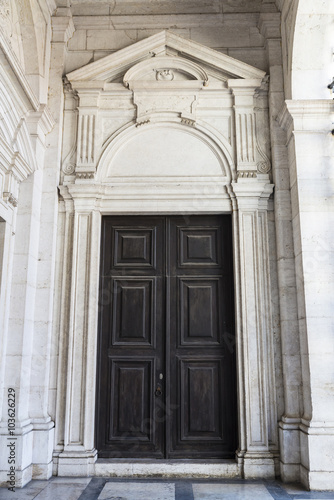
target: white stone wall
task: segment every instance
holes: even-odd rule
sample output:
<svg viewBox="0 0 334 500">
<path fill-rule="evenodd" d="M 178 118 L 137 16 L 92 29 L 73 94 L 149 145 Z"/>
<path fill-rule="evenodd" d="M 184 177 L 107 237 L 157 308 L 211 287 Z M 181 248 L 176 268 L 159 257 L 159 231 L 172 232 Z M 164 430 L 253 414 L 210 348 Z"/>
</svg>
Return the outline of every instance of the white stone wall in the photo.
<svg viewBox="0 0 334 500">
<path fill-rule="evenodd" d="M 22 485 L 33 477 L 48 478 L 53 473 L 102 473 L 94 463 L 94 390 L 87 391 L 84 401 L 71 400 L 77 389 L 95 377 L 95 352 L 98 246 L 90 243 L 99 239 L 100 214 L 131 211 L 161 212 L 170 211 L 234 211 L 236 282 L 241 291 L 237 301 L 238 369 L 245 372 L 250 359 L 257 360 L 258 384 L 239 376 L 240 446 L 237 467 L 227 473 L 247 476 L 272 475 L 274 462 L 284 481 L 301 479 L 309 488 L 334 488 L 333 357 L 333 244 L 332 237 L 333 97 L 327 88 L 334 74 L 331 34 L 334 14 L 332 1 L 292 0 L 210 0 L 204 3 L 198 0 L 145 2 L 137 0 L 108 2 L 90 2 L 59 0 L 28 1 L 6 0 L 0 16 L 0 328 L 1 450 L 7 435 L 7 388 L 14 387 L 17 394 L 17 485 Z M 102 94 L 66 85 L 64 95 L 62 77 L 87 64 L 113 55 L 122 60 L 133 45 L 167 29 L 183 38 L 188 51 L 194 41 L 192 58 L 200 56 L 203 71 L 210 73 L 211 91 L 200 90 L 197 106 L 181 105 L 175 96 L 165 104 L 164 111 L 174 111 L 169 137 L 176 140 L 175 131 L 193 127 L 192 146 L 203 136 L 211 149 L 210 175 L 200 177 L 201 163 L 192 184 L 183 171 L 178 189 L 163 174 L 163 161 L 158 176 L 162 188 L 156 191 L 155 164 L 150 164 L 150 184 L 133 175 L 127 185 L 119 167 L 130 161 L 130 149 L 120 147 L 122 139 L 131 145 L 130 137 L 138 124 L 143 139 L 151 128 L 158 146 L 161 117 L 147 116 L 149 111 L 162 111 L 151 91 L 149 100 L 138 86 L 122 87 L 122 76 L 130 67 L 112 74 L 113 82 Z M 245 97 L 243 87 L 220 77 L 214 59 L 203 46 L 251 65 L 253 69 L 239 66 L 239 79 L 247 78 L 247 71 L 263 70 L 271 78 Z M 73 303 L 82 299 L 80 278 L 70 273 L 76 260 L 90 265 L 84 287 L 91 292 L 89 317 L 83 325 Z M 242 138 L 234 122 L 245 115 L 244 130 L 253 123 L 257 142 L 255 155 L 242 156 Z M 258 409 L 249 403 L 252 394 L 259 393 L 264 420 L 257 428 L 262 439 L 260 449 L 255 447 L 250 424 Z M 87 158 L 78 153 L 76 131 L 78 125 L 91 131 L 95 127 L 94 145 Z M 254 300 L 266 312 L 252 324 L 243 324 L 244 313 Z M 0 481 L 6 480 L 6 456 L 0 454 Z M 75 378 L 71 366 L 73 359 L 82 367 L 81 377 Z M 82 352 L 80 324 L 90 340 Z M 253 290 L 252 299 L 241 294 L 245 283 Z M 253 350 L 253 335 L 263 344 L 263 351 Z M 108 152 L 117 152 L 115 159 L 108 174 Z M 274 195 L 268 201 L 271 182 L 275 185 Z M 94 169 L 100 160 L 102 166 L 95 179 Z M 248 235 L 257 228 L 255 243 Z M 110 182 L 116 183 L 112 202 Z M 69 409 L 73 402 L 79 405 L 74 413 Z M 206 153 L 202 140 L 198 149 Z"/>
<path fill-rule="evenodd" d="M 1 364 L 0 481 L 5 484 L 9 470 L 7 449 L 8 417 L 15 419 L 15 474 L 17 487 L 22 486 L 33 477 L 48 478 L 52 472 L 52 462 L 54 423 L 48 413 L 49 368 L 53 303 L 53 287 L 55 235 L 58 208 L 57 187 L 59 172 L 57 157 L 61 147 L 60 127 L 56 125 L 62 122 L 62 86 L 61 77 L 64 63 L 51 45 L 51 18 L 56 6 L 53 2 L 6 2 L 0 17 L 0 60 L 1 64 L 0 99 L 1 104 L 0 139 L 1 162 L 0 171 L 0 205 L 2 226 L 1 299 Z M 53 22 L 53 42 L 63 50 L 70 34 L 67 30 L 70 19 L 65 17 L 65 23 Z M 15 392 L 15 413 L 9 412 L 8 389 Z M 58 9 L 57 16 L 63 13 Z"/>
<path fill-rule="evenodd" d="M 87 9 L 86 5 L 76 4 L 73 8 L 73 18 L 76 29 L 73 37 L 69 42 L 69 51 L 67 56 L 65 69 L 67 73 L 88 63 L 99 59 L 111 53 L 129 46 L 136 42 L 167 29 L 185 38 L 198 42 L 265 71 L 268 66 L 264 44 L 264 38 L 260 33 L 258 25 L 259 14 L 256 10 L 259 1 L 254 7 L 253 13 L 250 8 L 245 12 L 233 12 L 233 8 L 225 8 L 223 12 L 216 6 L 198 16 L 198 11 L 205 10 L 206 5 L 197 5 L 197 13 L 189 13 L 189 7 L 185 12 L 171 15 L 148 13 L 135 16 L 126 11 L 127 15 L 122 14 L 125 7 L 121 7 L 109 14 L 109 6 L 97 6 L 95 15 L 86 16 Z M 167 9 L 175 10 L 176 2 L 171 2 Z"/>
</svg>

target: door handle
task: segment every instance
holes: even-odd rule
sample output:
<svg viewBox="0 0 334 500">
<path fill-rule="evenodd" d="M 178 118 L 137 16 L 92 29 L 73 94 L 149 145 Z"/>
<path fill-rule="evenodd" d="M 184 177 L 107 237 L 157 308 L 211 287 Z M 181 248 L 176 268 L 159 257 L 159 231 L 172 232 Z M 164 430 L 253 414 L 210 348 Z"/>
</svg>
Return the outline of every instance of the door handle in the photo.
<svg viewBox="0 0 334 500">
<path fill-rule="evenodd" d="M 155 394 L 158 398 L 159 397 L 162 395 L 162 388 L 160 384 L 158 384 L 156 390 L 155 389 Z"/>
</svg>

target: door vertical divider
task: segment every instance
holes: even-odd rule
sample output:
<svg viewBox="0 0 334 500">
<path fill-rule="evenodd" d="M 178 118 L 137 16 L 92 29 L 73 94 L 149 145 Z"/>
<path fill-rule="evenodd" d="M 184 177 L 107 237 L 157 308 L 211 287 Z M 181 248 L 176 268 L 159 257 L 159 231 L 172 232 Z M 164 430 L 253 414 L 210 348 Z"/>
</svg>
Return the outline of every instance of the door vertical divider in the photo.
<svg viewBox="0 0 334 500">
<path fill-rule="evenodd" d="M 166 421 L 165 432 L 165 448 L 166 458 L 168 458 L 170 450 L 171 424 L 171 409 L 170 402 L 171 398 L 170 375 L 170 221 L 166 216 L 165 221 L 165 231 L 164 233 L 165 239 L 165 293 L 166 291 L 165 302 L 166 325 L 165 332 L 165 389 L 166 393 L 165 402 L 166 409 L 165 414 Z"/>
</svg>

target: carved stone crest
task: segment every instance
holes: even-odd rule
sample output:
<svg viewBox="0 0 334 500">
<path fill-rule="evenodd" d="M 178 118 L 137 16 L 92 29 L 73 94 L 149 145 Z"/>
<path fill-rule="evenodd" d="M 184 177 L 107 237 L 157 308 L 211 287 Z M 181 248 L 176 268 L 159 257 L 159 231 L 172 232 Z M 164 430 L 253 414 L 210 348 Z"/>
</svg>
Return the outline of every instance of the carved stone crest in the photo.
<svg viewBox="0 0 334 500">
<path fill-rule="evenodd" d="M 165 69 L 157 71 L 156 72 L 156 80 L 161 81 L 170 81 L 174 80 L 175 74 L 174 76 L 174 72 L 170 69 Z"/>
</svg>

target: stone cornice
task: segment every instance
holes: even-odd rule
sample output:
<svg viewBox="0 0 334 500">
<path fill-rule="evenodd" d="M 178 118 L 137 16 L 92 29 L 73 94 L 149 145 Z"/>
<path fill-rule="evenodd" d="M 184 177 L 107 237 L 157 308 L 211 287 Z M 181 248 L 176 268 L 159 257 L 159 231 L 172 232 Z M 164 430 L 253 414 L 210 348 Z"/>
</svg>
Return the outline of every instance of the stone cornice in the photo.
<svg viewBox="0 0 334 500">
<path fill-rule="evenodd" d="M 75 29 L 70 8 L 64 8 L 57 8 L 55 15 L 51 18 L 52 34 L 52 43 L 62 43 L 66 44 L 73 35 Z"/>
<path fill-rule="evenodd" d="M 236 197 L 239 209 L 248 210 L 266 209 L 267 204 L 268 200 L 274 189 L 274 185 L 266 181 L 262 182 L 255 178 L 250 181 L 252 182 L 239 178 L 237 182 L 232 182 L 231 186 Z"/>
<path fill-rule="evenodd" d="M 15 152 L 13 156 L 11 169 L 16 179 L 20 182 L 24 180 L 32 173 L 34 169 L 29 165 L 19 152 Z"/>
<path fill-rule="evenodd" d="M 232 89 L 234 95 L 254 95 L 256 89 L 258 89 L 261 87 L 263 79 L 229 79 L 228 82 L 228 88 Z"/>
<path fill-rule="evenodd" d="M 281 127 L 287 131 L 289 137 L 293 131 L 314 131 L 327 133 L 331 130 L 334 119 L 334 100 L 287 100 L 278 114 L 277 120 Z"/>
<path fill-rule="evenodd" d="M 318 99 L 316 100 L 286 100 L 286 105 L 290 113 L 294 117 L 298 117 L 302 115 L 312 117 L 322 117 L 327 116 L 334 113 L 334 101 L 331 99 Z"/>
<path fill-rule="evenodd" d="M 13 151 L 2 137 L 0 134 L 0 168 L 1 170 L 5 169 L 5 171 L 9 169 L 12 162 Z"/>
<path fill-rule="evenodd" d="M 27 99 L 29 102 L 29 108 L 30 106 L 35 110 L 37 110 L 39 106 L 39 102 L 26 77 L 19 61 L 17 57 L 9 43 L 4 35 L 2 28 L 0 26 L 0 49 L 3 53 L 11 68 L 24 94 L 24 99 Z M 1 68 L 4 73 L 6 72 L 6 68 Z M 0 58 L 0 67 L 3 65 Z"/>
<path fill-rule="evenodd" d="M 54 0 L 46 0 L 46 4 L 50 15 L 52 16 L 54 13 L 57 7 L 56 1 Z"/>
<path fill-rule="evenodd" d="M 55 121 L 47 105 L 41 105 L 38 111 L 29 114 L 26 121 L 30 124 L 35 124 L 35 126 L 39 128 L 40 132 L 45 136 L 52 130 L 55 124 Z"/>
<path fill-rule="evenodd" d="M 145 59 L 148 59 L 155 55 L 167 55 L 168 49 L 172 49 L 178 52 L 179 56 L 190 59 L 199 64 L 204 61 L 207 68 L 211 68 L 227 76 L 224 78 L 257 79 L 261 79 L 265 76 L 265 72 L 251 66 L 196 42 L 184 38 L 166 30 L 159 33 L 125 48 L 72 72 L 66 76 L 76 89 L 76 82 L 81 81 L 107 81 L 109 82 L 117 76 L 123 74 L 132 66 Z"/>
<path fill-rule="evenodd" d="M 259 19 L 258 26 L 260 32 L 262 36 L 263 36 L 267 39 L 272 39 L 281 38 L 281 16 L 279 12 L 262 12 Z"/>
<path fill-rule="evenodd" d="M 278 114 L 276 119 L 280 126 L 289 133 L 291 132 L 291 128 L 293 127 L 293 119 L 287 107 L 286 103 L 285 101 L 282 107 L 282 108 Z"/>
</svg>

